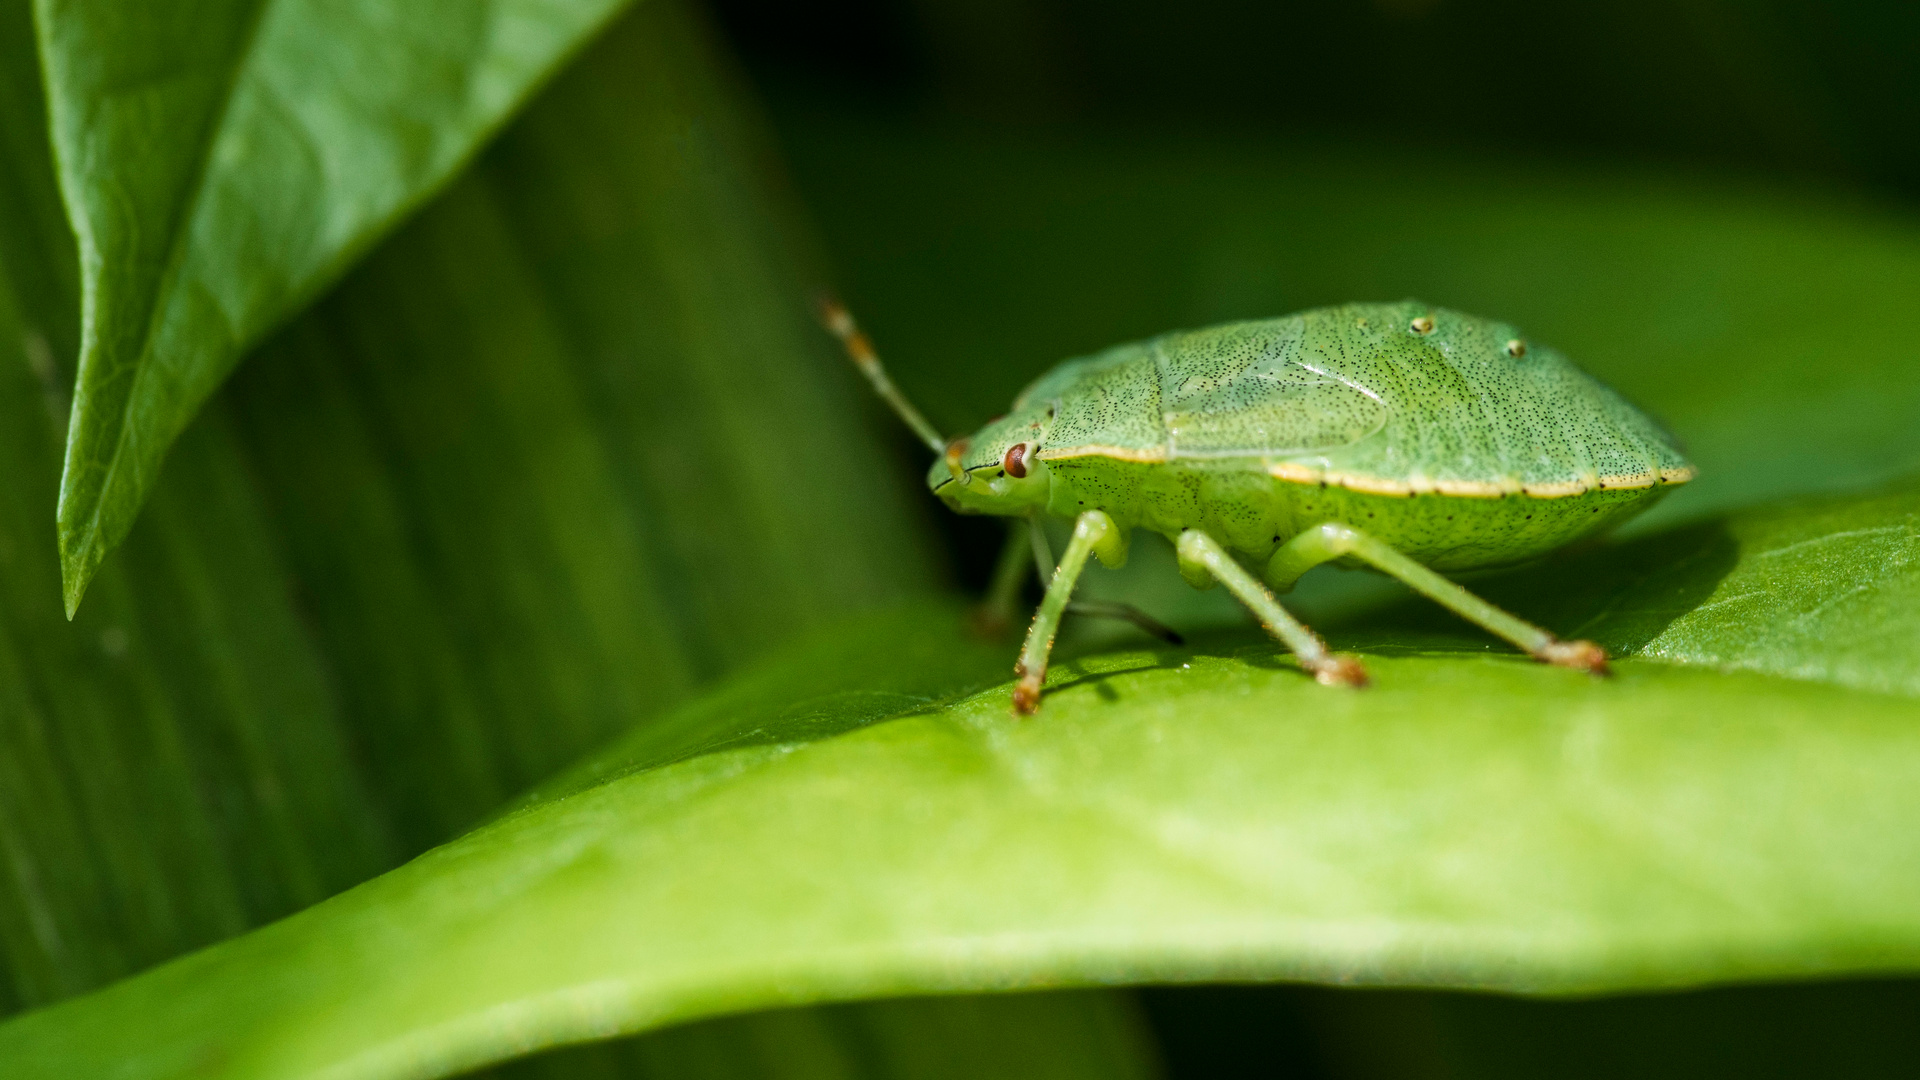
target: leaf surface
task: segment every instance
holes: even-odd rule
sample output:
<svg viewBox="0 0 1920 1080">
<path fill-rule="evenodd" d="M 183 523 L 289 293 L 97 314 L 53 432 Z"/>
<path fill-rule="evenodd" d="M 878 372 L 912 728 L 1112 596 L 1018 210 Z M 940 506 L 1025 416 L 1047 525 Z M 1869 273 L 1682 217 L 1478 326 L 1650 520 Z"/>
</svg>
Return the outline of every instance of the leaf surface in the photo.
<svg viewBox="0 0 1920 1080">
<path fill-rule="evenodd" d="M 393 222 L 445 182 L 555 66 L 621 7 L 618 0 L 483 0 L 477 3 L 391 0 L 211 0 L 196 4 L 124 5 L 38 0 L 36 14 L 60 184 L 79 245 L 83 306 L 80 364 L 57 518 L 67 607 L 71 614 L 101 560 L 126 534 L 155 479 L 168 448 L 246 349 L 331 280 Z"/>
<path fill-rule="evenodd" d="M 1697 598 L 1769 574 L 1778 610 L 1821 613 L 1860 595 L 1861 566 L 1882 566 L 1879 589 L 1905 594 L 1920 568 L 1886 556 L 1885 528 L 1911 528 L 1911 490 L 1817 505 L 1776 507 L 1721 522 L 1734 554 L 1619 583 L 1612 609 L 1648 643 L 1675 634 L 1669 660 L 1626 659 L 1610 681 L 1534 664 L 1476 638 L 1381 622 L 1335 636 L 1367 654 L 1376 685 L 1358 694 L 1317 686 L 1264 638 L 1219 635 L 1188 649 L 1109 652 L 1058 663 L 1038 719 L 1014 719 L 990 649 L 967 642 L 959 612 L 919 606 L 842 628 L 598 754 L 505 816 L 367 885 L 278 924 L 0 1030 L 0 1050 L 32 1077 L 91 1061 L 138 1062 L 128 1076 L 178 1076 L 221 1055 L 207 1076 L 437 1076 L 524 1049 L 751 1008 L 904 993 L 1126 982 L 1282 979 L 1579 993 L 1920 969 L 1920 841 L 1908 824 L 1920 810 L 1920 697 L 1851 688 L 1845 672 L 1756 675 L 1727 658 L 1758 650 L 1773 669 L 1824 647 L 1817 633 L 1755 641 L 1750 625 Z M 1913 653 L 1912 608 L 1891 604 L 1874 627 Z M 1678 609 L 1650 636 L 1643 614 Z"/>
</svg>

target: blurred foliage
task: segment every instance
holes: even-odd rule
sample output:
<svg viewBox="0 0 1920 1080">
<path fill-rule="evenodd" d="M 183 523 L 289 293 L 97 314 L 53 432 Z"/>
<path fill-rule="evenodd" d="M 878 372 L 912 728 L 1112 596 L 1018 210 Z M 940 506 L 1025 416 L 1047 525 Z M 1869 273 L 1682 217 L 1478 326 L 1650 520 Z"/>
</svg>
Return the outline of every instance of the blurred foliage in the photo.
<svg viewBox="0 0 1920 1080">
<path fill-rule="evenodd" d="M 168 150 L 201 159 L 221 214 L 144 193 L 187 216 L 142 236 L 218 270 L 184 293 L 145 256 L 87 269 L 140 279 L 99 332 L 188 332 L 188 369 L 148 402 L 169 435 L 249 342 L 292 315 L 181 439 L 147 509 L 75 624 L 61 622 L 51 516 L 80 327 L 81 266 L 61 216 L 26 0 L 0 9 L 0 350 L 0 786 L 0 939 L 7 1009 L 56 1001 L 313 903 L 485 820 L 470 836 L 300 915 L 0 1029 L 10 1066 L 239 1073 L 323 1060 L 420 1076 L 718 1011 L 869 994 L 1087 981 L 1290 976 L 1532 988 L 1683 986 L 1710 979 L 1912 969 L 1916 531 L 1920 379 L 1904 317 L 1920 278 L 1920 234 L 1894 197 L 1920 190 L 1914 12 L 1896 5 L 1419 2 L 1101 6 L 1048 0 L 723 2 L 853 301 L 908 386 L 950 430 L 976 424 L 1058 358 L 1180 325 L 1407 294 L 1520 322 L 1656 411 L 1689 441 L 1706 474 L 1624 540 L 1480 583 L 1505 603 L 1641 656 L 1611 685 L 1518 663 L 1441 615 L 1329 570 L 1295 598 L 1376 666 L 1378 693 L 1327 697 L 1256 636 L 1218 632 L 1179 652 L 1077 647 L 1039 724 L 1004 717 L 1006 648 L 962 636 L 953 607 L 923 600 L 836 632 L 846 614 L 924 591 L 935 507 L 902 498 L 921 463 L 808 325 L 801 298 L 824 274 L 722 55 L 678 6 L 651 0 L 575 63 L 465 172 L 454 168 L 581 31 L 592 3 L 488 4 L 573 31 L 518 40 L 512 20 L 421 23 L 460 47 L 370 79 L 346 60 L 403 57 L 425 39 L 368 25 L 385 4 L 223 4 L 203 38 L 121 36 L 94 60 L 181 75 L 146 88 L 213 125 Z M 1893 1072 L 1913 983 L 1862 983 L 1550 1003 L 1441 992 L 1159 991 L 1149 1012 L 1175 1075 L 1393 1076 Z M 833 1006 L 696 1022 L 644 1040 L 549 1053 L 510 1071 L 574 1076 L 1152 1075 L 1152 1053 L 1125 996 L 1090 993 Z M 257 182 L 232 136 L 308 180 L 272 118 L 233 105 L 304 70 L 322 79 L 289 115 L 369 94 L 368 134 L 406 151 L 350 211 Z M 1126 573 L 1092 579 L 1204 627 L 1233 611 L 1184 589 L 1150 542 Z M 116 174 L 73 167 L 88 138 L 123 167 L 131 124 L 88 126 L 59 108 L 70 193 Z M 997 529 L 949 522 L 964 577 L 993 558 Z M 400 215 L 452 183 L 309 310 L 296 312 Z M 1232 1049 L 1271 1023 L 1292 1031 L 1286 1055 Z M 52 81 L 67 103 L 141 84 L 76 80 Z M 56 33 L 46 47 L 84 68 L 92 53 Z M 531 43 L 468 82 L 459 67 Z M 289 30 L 322 19 L 331 54 Z"/>
<path fill-rule="evenodd" d="M 1290 987 L 1218 987 L 1162 989 L 1147 994 L 1173 1075 L 1226 1080 L 1403 1080 L 1478 1077 L 1500 1080 L 1551 1076 L 1580 1080 L 1631 1076 L 1658 1080 L 1699 1077 L 1785 1078 L 1842 1076 L 1864 1080 L 1909 1076 L 1920 1036 L 1910 1019 L 1920 999 L 1920 984 L 1864 981 L 1852 983 L 1728 988 L 1682 993 L 1577 1001 L 1509 998 L 1496 995 Z"/>
<path fill-rule="evenodd" d="M 1209 129 L 1242 137 L 1258 131 L 1370 139 L 1416 151 L 1470 148 L 1512 161 L 1531 154 L 1705 162 L 1859 183 L 1920 195 L 1920 150 L 1899 135 L 1920 123 L 1920 10 L 1899 0 L 1682 0 L 1580 0 L 1544 5 L 1515 0 L 1191 0 L 1175 5 L 1144 0 L 819 0 L 797 5 L 755 0 L 717 0 L 717 9 L 761 77 L 783 92 L 795 83 L 830 84 L 896 111 L 902 102 L 1008 125 L 1129 126 L 1142 131 Z"/>
<path fill-rule="evenodd" d="M 0 762 L 0 938 L 7 1012 L 63 998 L 308 905 L 445 839 L 580 752 L 804 628 L 915 591 L 924 575 L 898 475 L 881 467 L 847 374 L 809 322 L 803 293 L 819 276 L 702 28 L 674 5 L 653 3 L 595 47 L 438 202 L 265 348 L 245 377 L 186 431 L 147 510 L 76 623 L 63 619 L 51 514 L 80 323 L 74 254 L 55 193 L 26 3 L 5 4 L 1 26 L 0 337 L 11 358 L 0 370 Z M 1088 995 L 1071 1007 L 1026 1007 L 1028 1035 L 1109 1065 L 1147 1060 L 1092 1020 L 1129 1024 L 1123 1001 Z M 927 1050 L 1023 1037 L 999 1007 L 921 1009 Z M 684 1039 L 637 1053 L 665 1069 L 699 1049 Z M 570 1068 L 627 1070 L 619 1057 L 578 1052 Z M 769 1039 L 820 1025 L 802 1016 L 770 1023 Z M 732 1022 L 736 1037 L 760 1037 L 752 1019 Z"/>
<path fill-rule="evenodd" d="M 1017 1077 L 1023 1080 L 1153 1080 L 1156 1058 L 1141 1016 L 1125 995 L 1080 991 L 892 1000 L 860 1005 L 781 1010 L 679 1026 L 649 1038 L 623 1041 L 612 1046 L 566 1049 L 531 1058 L 512 1069 L 517 1080 L 841 1080 L 977 1080 L 982 1077 Z"/>
<path fill-rule="evenodd" d="M 704 70 L 695 29 L 666 6 L 625 22 L 554 86 L 459 182 L 311 311 L 274 338 L 236 379 L 229 400 L 263 493 L 372 768 L 416 851 L 455 832 L 610 735 L 775 644 L 846 611 L 904 596 L 926 578 L 904 491 L 862 421 L 864 401 L 804 307 L 811 271 L 776 198 L 760 182 L 754 136 Z"/>
</svg>

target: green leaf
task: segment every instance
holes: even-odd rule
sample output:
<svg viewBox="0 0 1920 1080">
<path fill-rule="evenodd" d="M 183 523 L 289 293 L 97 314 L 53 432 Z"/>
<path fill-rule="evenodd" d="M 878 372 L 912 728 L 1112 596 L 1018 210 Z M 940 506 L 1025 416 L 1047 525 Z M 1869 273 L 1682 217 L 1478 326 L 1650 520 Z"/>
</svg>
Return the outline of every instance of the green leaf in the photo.
<svg viewBox="0 0 1920 1080">
<path fill-rule="evenodd" d="M 801 311 L 779 212 L 747 165 L 757 157 L 697 31 L 672 5 L 655 3 L 609 38 L 465 181 L 333 298 L 277 341 L 243 384 L 189 427 L 120 560 L 103 571 L 86 614 L 61 619 L 56 552 L 42 517 L 53 501 L 75 314 L 70 249 L 43 145 L 26 6 L 1 6 L 0 111 L 0 381 L 0 827 L 8 857 L 0 871 L 0 1011 L 73 995 L 335 893 L 446 836 L 552 766 L 796 628 L 898 591 L 913 574 L 913 550 L 887 477 L 855 470 L 861 451 L 812 466 L 835 486 L 825 494 L 760 486 L 754 467 L 785 476 L 784 452 L 863 448 L 852 397 Z M 651 1075 L 920 1076 L 1018 1061 L 1042 1076 L 1146 1076 L 1151 1055 L 1125 997 L 950 1000 L 741 1018 L 527 1064 L 516 1076 Z M 623 387 L 665 377 L 707 416 L 734 418 L 728 440 L 646 424 Z M 662 539 L 610 566 L 604 524 L 613 517 L 674 538 L 704 529 L 719 509 L 741 538 L 705 544 L 725 561 L 688 561 Z M 723 310 L 732 333 L 634 332 L 635 301 L 674 327 L 708 326 L 702 307 Z M 674 485 L 631 485 L 631 464 L 664 458 Z M 662 603 L 621 611 L 654 575 L 673 584 Z M 840 537 L 837 517 L 858 509 L 873 548 Z M 700 169 L 681 167 L 688 129 L 699 131 Z M 713 632 L 753 617 L 758 633 Z M 593 536 L 604 550 L 553 542 Z"/>
<path fill-rule="evenodd" d="M 57 552 L 42 519 L 54 496 L 77 318 L 71 250 L 45 150 L 31 29 L 24 3 L 1 7 L 0 117 L 0 591 L 0 957 L 0 1012 L 68 997 L 326 897 L 445 837 L 533 778 L 795 629 L 898 592 L 913 575 L 914 546 L 888 477 L 856 469 L 865 448 L 842 372 L 800 310 L 790 239 L 752 166 L 758 154 L 696 28 L 672 4 L 650 4 L 570 73 L 482 165 L 322 307 L 277 339 L 241 386 L 187 428 L 121 559 L 103 571 L 86 614 L 61 618 Z M 786 1075 L 941 1076 L 940 1068 L 1054 1056 L 1045 1076 L 1144 1076 L 1150 1055 L 1124 997 L 1083 996 L 913 1003 L 727 1020 L 639 1043 L 530 1063 L 517 1075 Z M 730 439 L 647 423 L 629 389 L 663 380 L 710 418 L 733 418 Z M 825 494 L 762 486 L 755 467 L 784 478 L 793 451 L 816 454 Z M 741 535 L 732 546 L 707 536 L 708 561 L 684 559 L 682 536 L 706 530 L 718 510 Z M 605 544 L 609 518 L 655 537 L 638 551 Z M 658 460 L 675 484 L 636 485 L 633 464 Z M 840 515 L 858 510 L 872 548 L 839 536 Z M 672 584 L 661 604 L 632 605 L 654 576 Z M 701 331 L 705 307 L 725 312 L 729 335 Z M 635 303 L 675 330 L 634 327 Z M 756 632 L 713 632 L 757 617 Z M 690 129 L 700 167 L 683 166 Z"/>
<path fill-rule="evenodd" d="M 1884 495 L 1747 513 L 1718 523 L 1733 549 L 1621 583 L 1595 627 L 1651 643 L 1673 634 L 1672 662 L 1627 658 L 1610 681 L 1535 664 L 1475 637 L 1372 625 L 1334 640 L 1367 651 L 1376 685 L 1352 694 L 1317 686 L 1263 637 L 1218 636 L 1187 650 L 1118 651 L 1058 663 L 1039 718 L 1013 718 L 989 648 L 967 641 L 960 612 L 916 607 L 845 627 L 606 749 L 508 815 L 371 883 L 273 926 L 0 1029 L 0 1051 L 25 1078 L 115 1064 L 126 1077 L 436 1076 L 527 1049 L 771 1005 L 923 992 L 1127 982 L 1281 979 L 1592 993 L 1742 980 L 1920 970 L 1920 832 L 1920 697 L 1848 688 L 1845 670 L 1793 665 L 1825 650 L 1818 630 L 1761 636 L 1728 605 L 1696 600 L 1765 581 L 1772 611 L 1841 618 L 1869 575 L 1878 596 L 1911 596 L 1920 583 L 1913 487 Z M 1913 607 L 1894 601 L 1872 627 L 1898 643 L 1884 654 L 1913 671 Z M 1745 657 L 1800 678 L 1736 672 Z M 1698 544 L 1696 528 L 1639 543 Z M 1579 590 L 1575 562 L 1549 587 Z"/>
<path fill-rule="evenodd" d="M 79 247 L 84 305 L 79 377 L 57 517 L 67 609 L 71 614 L 105 554 L 126 535 L 174 439 L 250 346 L 333 278 L 393 222 L 443 184 L 549 72 L 620 7 L 618 0 L 488 0 L 482 3 L 364 0 L 221 0 L 195 5 L 126 5 L 38 0 L 36 12 L 60 182 Z"/>
<path fill-rule="evenodd" d="M 66 386 L 73 364 L 72 287 L 53 276 L 65 236 L 42 141 L 34 80 L 4 69 L 8 191 L 42 195 L 0 202 L 0 680 L 1 1009 L 38 1005 L 93 987 L 315 902 L 452 836 L 558 768 L 800 630 L 908 593 L 925 574 L 903 491 L 863 427 L 851 375 L 803 310 L 809 275 L 761 169 L 758 145 L 699 25 L 672 4 L 646 4 L 599 41 L 471 171 L 322 302 L 269 343 L 255 365 L 182 436 L 172 469 L 87 613 L 69 624 L 61 615 L 58 554 L 43 517 L 56 498 Z M 0 6 L 0 56 L 34 59 L 25 5 Z M 818 490 L 791 481 L 796 457 Z"/>
<path fill-rule="evenodd" d="M 757 132 L 737 116 L 734 88 L 714 72 L 702 28 L 675 5 L 647 3 L 612 28 L 440 197 L 365 260 L 336 290 L 266 343 L 224 395 L 271 516 L 379 791 L 411 853 L 444 840 L 587 751 L 802 631 L 925 588 L 929 558 L 906 491 L 865 419 L 857 378 L 804 309 L 813 274 L 759 168 Z"/>
</svg>

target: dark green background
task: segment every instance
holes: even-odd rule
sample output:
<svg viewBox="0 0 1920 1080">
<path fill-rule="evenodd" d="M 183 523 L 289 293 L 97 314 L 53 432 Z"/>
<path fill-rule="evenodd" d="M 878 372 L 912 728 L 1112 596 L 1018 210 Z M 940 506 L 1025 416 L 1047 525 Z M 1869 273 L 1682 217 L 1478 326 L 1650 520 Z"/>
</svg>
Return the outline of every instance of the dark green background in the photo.
<svg viewBox="0 0 1920 1080">
<path fill-rule="evenodd" d="M 1407 294 L 1516 321 L 1644 403 L 1689 439 L 1704 476 L 1641 525 L 1704 523 L 1613 550 L 1616 561 L 1720 543 L 1711 514 L 1797 494 L 1863 491 L 1920 467 L 1920 385 L 1909 326 L 1919 285 L 1916 11 L 1895 4 L 1462 2 L 1117 4 L 930 1 L 717 5 L 717 36 L 667 2 L 643 2 L 558 76 L 474 163 L 253 355 L 174 449 L 162 483 L 73 624 L 61 618 L 50 523 L 77 325 L 73 250 L 51 181 L 27 0 L 0 3 L 0 326 L 28 360 L 0 378 L 0 734 L 2 1012 L 65 999 L 313 903 L 456 834 L 581 754 L 837 616 L 984 577 L 999 529 L 951 517 L 913 488 L 925 462 L 809 324 L 801 297 L 822 278 L 844 290 L 935 422 L 956 431 L 996 413 L 1021 383 L 1058 358 L 1175 326 Z M 1274 986 L 839 1006 L 765 1017 L 766 1030 L 815 1028 L 867 1053 L 867 1076 L 920 1075 L 888 1055 L 991 1029 L 1016 1060 L 1079 1026 L 1115 1057 L 1067 1063 L 1090 1076 L 1128 1057 L 1128 1003 L 1141 1001 L 1174 1076 L 1903 1075 L 1914 1060 L 1916 983 L 1863 981 L 1564 1002 L 1417 992 Z M 683 1075 L 754 1040 L 752 1018 L 537 1058 L 524 1075 Z M 1143 551 L 1128 587 L 1155 611 L 1200 622 L 1222 614 Z M 1356 599 L 1323 573 L 1315 622 Z M 1524 576 L 1489 588 L 1527 612 Z M 754 110 L 765 113 L 782 161 L 769 159 Z M 948 1073 L 1002 1074 L 987 1054 Z M 736 58 L 758 102 L 725 77 Z"/>
</svg>

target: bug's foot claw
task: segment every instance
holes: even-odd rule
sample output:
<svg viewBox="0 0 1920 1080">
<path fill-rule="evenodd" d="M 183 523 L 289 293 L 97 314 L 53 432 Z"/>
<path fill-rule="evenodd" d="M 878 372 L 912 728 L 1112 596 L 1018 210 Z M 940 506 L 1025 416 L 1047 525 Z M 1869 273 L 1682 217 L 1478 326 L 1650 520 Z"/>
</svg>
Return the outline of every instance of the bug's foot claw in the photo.
<svg viewBox="0 0 1920 1080">
<path fill-rule="evenodd" d="M 1555 641 L 1542 649 L 1539 658 L 1545 662 L 1602 676 L 1609 675 L 1608 657 L 1604 649 L 1591 641 L 1576 640 L 1572 641 Z"/>
<path fill-rule="evenodd" d="M 1358 659 L 1350 656 L 1334 654 L 1315 667 L 1314 674 L 1316 681 L 1323 685 L 1363 688 L 1369 685 L 1370 679 L 1364 667 Z"/>
<path fill-rule="evenodd" d="M 1017 716 L 1032 716 L 1038 709 L 1040 704 L 1041 688 L 1040 680 L 1022 677 L 1015 685 L 1012 696 L 1013 709 Z"/>
</svg>

